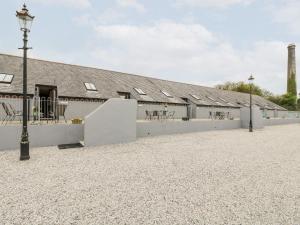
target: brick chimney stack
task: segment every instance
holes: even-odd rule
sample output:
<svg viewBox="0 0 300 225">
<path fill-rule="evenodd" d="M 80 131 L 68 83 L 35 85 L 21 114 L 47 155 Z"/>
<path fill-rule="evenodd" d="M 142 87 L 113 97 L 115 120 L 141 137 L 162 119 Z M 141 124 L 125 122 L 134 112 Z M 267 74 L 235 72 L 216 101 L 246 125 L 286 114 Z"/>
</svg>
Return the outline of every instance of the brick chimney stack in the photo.
<svg viewBox="0 0 300 225">
<path fill-rule="evenodd" d="M 288 47 L 288 65 L 287 82 L 287 93 L 290 93 L 296 96 L 297 96 L 297 91 L 296 74 L 296 52 L 295 54 L 296 45 L 294 44 L 290 44 Z"/>
</svg>

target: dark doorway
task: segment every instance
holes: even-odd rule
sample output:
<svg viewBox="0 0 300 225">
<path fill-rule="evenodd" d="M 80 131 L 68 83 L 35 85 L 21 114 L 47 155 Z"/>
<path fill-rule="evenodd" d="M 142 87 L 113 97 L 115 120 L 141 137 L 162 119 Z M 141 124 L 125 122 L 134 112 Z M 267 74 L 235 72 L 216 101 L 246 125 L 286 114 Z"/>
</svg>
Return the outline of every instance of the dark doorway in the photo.
<svg viewBox="0 0 300 225">
<path fill-rule="evenodd" d="M 57 88 L 56 86 L 36 85 L 36 96 L 38 96 L 40 100 L 39 107 L 40 105 L 40 114 L 42 119 L 55 119 L 56 112 L 56 108 L 57 104 L 56 105 L 57 97 Z"/>
<path fill-rule="evenodd" d="M 130 93 L 128 92 L 118 92 L 118 93 L 120 97 L 121 98 L 126 99 L 130 99 Z"/>
</svg>

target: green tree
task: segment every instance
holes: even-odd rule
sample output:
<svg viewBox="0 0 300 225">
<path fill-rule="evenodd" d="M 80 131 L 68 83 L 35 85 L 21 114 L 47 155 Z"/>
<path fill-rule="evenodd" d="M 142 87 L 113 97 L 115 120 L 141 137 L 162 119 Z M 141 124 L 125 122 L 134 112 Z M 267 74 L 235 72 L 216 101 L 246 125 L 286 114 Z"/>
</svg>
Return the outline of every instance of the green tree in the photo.
<svg viewBox="0 0 300 225">
<path fill-rule="evenodd" d="M 297 97 L 294 93 L 289 93 L 282 95 L 275 95 L 271 92 L 267 90 L 263 89 L 258 86 L 254 84 L 253 85 L 253 94 L 264 97 L 265 98 L 272 102 L 285 108 L 289 110 L 295 110 L 300 109 L 300 98 L 297 103 Z M 216 88 L 224 90 L 237 91 L 235 92 L 249 93 L 250 91 L 250 85 L 246 83 L 242 82 L 226 82 L 226 83 L 219 85 L 216 86 Z M 294 84 L 295 88 L 297 87 Z"/>
<path fill-rule="evenodd" d="M 232 82 L 226 82 L 225 84 L 217 85 L 216 88 L 223 90 L 227 90 L 239 92 L 245 93 L 249 93 L 250 91 L 250 84 L 249 84 L 242 82 L 236 82 L 238 83 Z M 272 95 L 272 93 L 266 90 L 262 89 L 258 86 L 254 84 L 252 86 L 252 93 L 256 95 L 263 96 L 265 97 L 266 96 Z"/>
<path fill-rule="evenodd" d="M 297 97 L 292 93 L 288 93 L 286 94 L 281 96 L 280 103 L 281 106 L 289 110 L 296 110 L 297 108 L 297 103 L 296 105 L 297 99 Z"/>
</svg>

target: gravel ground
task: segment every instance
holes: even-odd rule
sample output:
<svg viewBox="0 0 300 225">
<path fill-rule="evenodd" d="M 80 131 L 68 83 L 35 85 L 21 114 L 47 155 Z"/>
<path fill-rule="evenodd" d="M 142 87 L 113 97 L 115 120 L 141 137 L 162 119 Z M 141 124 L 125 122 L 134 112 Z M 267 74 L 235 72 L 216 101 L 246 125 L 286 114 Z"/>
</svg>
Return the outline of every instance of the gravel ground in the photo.
<svg viewBox="0 0 300 225">
<path fill-rule="evenodd" d="M 300 223 L 300 124 L 283 126 L 269 127 L 251 134 L 244 130 L 220 131 L 158 137 L 140 139 L 134 143 L 93 148 L 60 150 L 55 147 L 35 149 L 31 150 L 31 160 L 26 162 L 18 161 L 19 151 L 8 151 L 0 152 L 0 224 L 24 224 L 28 225 L 43 224 L 105 224 L 109 225 L 120 224 L 136 225 L 147 224 L 210 224 L 266 224 L 295 225 Z"/>
</svg>

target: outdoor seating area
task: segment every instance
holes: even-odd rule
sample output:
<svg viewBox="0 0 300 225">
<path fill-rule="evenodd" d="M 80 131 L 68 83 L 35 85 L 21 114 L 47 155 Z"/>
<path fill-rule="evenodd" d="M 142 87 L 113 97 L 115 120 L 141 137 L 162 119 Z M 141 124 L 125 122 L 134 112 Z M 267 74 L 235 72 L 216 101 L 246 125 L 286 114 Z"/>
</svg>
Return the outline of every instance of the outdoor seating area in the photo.
<svg viewBox="0 0 300 225">
<path fill-rule="evenodd" d="M 68 122 L 65 115 L 66 110 L 68 105 L 68 101 L 61 101 L 57 99 L 51 100 L 53 99 L 46 99 L 35 97 L 33 98 L 28 98 L 28 120 L 30 124 L 37 125 L 52 123 L 58 123 L 62 122 L 66 123 Z M 7 99 L 3 99 L 0 103 L 0 125 L 5 126 L 11 124 L 20 124 L 22 121 L 23 112 L 22 111 L 22 99 L 19 99 L 19 101 L 7 101 Z"/>
<path fill-rule="evenodd" d="M 214 112 L 210 111 L 209 114 L 209 118 L 215 120 L 223 120 L 227 119 L 230 120 L 234 120 L 234 117 L 229 113 L 231 112 L 218 112 L 220 111 Z"/>
<path fill-rule="evenodd" d="M 68 105 L 68 102 L 64 101 L 60 101 L 57 99 L 51 100 L 53 99 L 35 98 L 34 97 L 33 117 L 33 123 L 39 123 L 42 121 L 50 122 L 52 121 L 56 123 L 60 122 L 60 118 L 64 118 L 63 119 L 66 124 L 67 122 L 65 115 L 66 110 Z"/>
<path fill-rule="evenodd" d="M 149 111 L 147 110 L 145 111 L 146 115 L 145 120 L 162 120 L 173 119 L 174 121 L 175 111 L 161 110 L 157 110 Z"/>
</svg>

